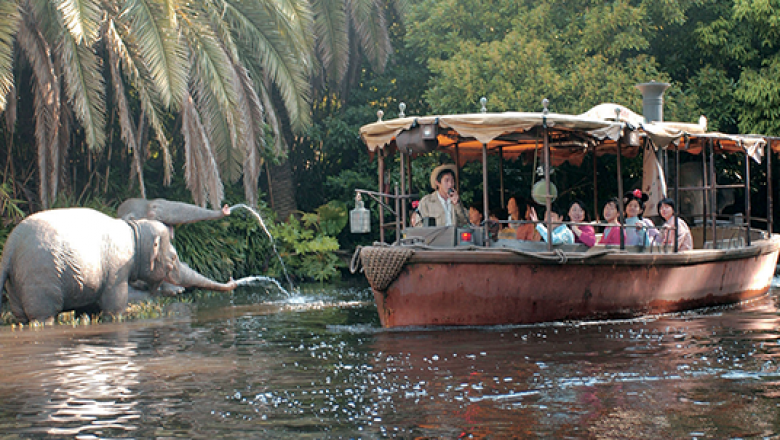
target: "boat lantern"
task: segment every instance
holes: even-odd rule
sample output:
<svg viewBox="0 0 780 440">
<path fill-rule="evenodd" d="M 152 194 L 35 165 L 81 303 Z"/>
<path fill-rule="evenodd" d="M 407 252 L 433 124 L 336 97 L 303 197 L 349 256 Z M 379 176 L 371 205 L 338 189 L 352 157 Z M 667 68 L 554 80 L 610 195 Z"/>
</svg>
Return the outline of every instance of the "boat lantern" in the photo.
<svg viewBox="0 0 780 440">
<path fill-rule="evenodd" d="M 539 180 L 532 188 L 532 198 L 537 204 L 544 205 L 546 204 L 547 188 L 544 180 Z M 558 192 L 557 188 L 554 183 L 550 182 L 550 189 L 549 193 L 551 197 L 551 201 L 553 201 L 557 198 Z"/>
<path fill-rule="evenodd" d="M 350 227 L 352 233 L 369 233 L 371 229 L 370 220 L 370 212 L 364 206 L 360 193 L 357 193 L 355 201 L 355 208 L 350 211 Z"/>
</svg>

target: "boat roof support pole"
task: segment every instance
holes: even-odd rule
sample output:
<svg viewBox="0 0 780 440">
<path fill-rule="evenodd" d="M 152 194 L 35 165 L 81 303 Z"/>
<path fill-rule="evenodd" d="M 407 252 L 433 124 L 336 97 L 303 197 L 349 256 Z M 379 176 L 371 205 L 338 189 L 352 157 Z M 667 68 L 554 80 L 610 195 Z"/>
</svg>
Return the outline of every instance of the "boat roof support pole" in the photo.
<svg viewBox="0 0 780 440">
<path fill-rule="evenodd" d="M 670 174 L 669 173 L 669 163 L 668 150 L 669 149 L 666 148 L 662 149 L 662 168 L 665 178 L 668 179 Z M 679 177 L 679 174 L 676 175 Z"/>
<path fill-rule="evenodd" d="M 742 148 L 745 152 L 744 156 L 745 168 L 745 208 L 746 230 L 746 238 L 745 242 L 747 246 L 751 245 L 750 233 L 751 231 L 751 196 L 750 198 L 751 190 L 751 186 L 750 181 L 751 177 L 750 170 L 750 158 L 746 149 Z"/>
<path fill-rule="evenodd" d="M 675 148 L 675 153 L 675 208 L 676 212 L 674 214 L 675 219 L 674 242 L 674 251 L 676 254 L 679 250 L 678 236 L 679 224 L 680 194 L 680 171 L 679 173 L 680 165 L 680 153 L 679 148 Z M 666 169 L 668 156 L 667 155 L 667 151 L 665 148 L 664 153 L 664 164 Z"/>
<path fill-rule="evenodd" d="M 717 177 L 715 171 L 715 165 L 714 144 L 710 141 L 710 152 L 709 150 L 710 158 L 710 180 L 708 188 L 709 190 L 709 214 L 711 219 L 713 236 L 712 238 L 713 242 L 713 249 L 717 248 L 717 221 L 715 205 L 716 201 L 716 193 Z"/>
<path fill-rule="evenodd" d="M 620 249 L 625 250 L 625 226 L 624 222 L 625 220 L 623 196 L 624 192 L 623 190 L 622 171 L 622 149 L 623 135 L 617 140 L 617 166 L 618 204 L 619 211 L 620 233 Z"/>
<path fill-rule="evenodd" d="M 395 220 L 395 234 L 396 238 L 395 240 L 395 244 L 399 244 L 400 242 L 401 218 L 402 217 L 398 215 L 399 211 L 399 206 L 401 202 L 399 195 L 399 188 L 398 183 L 395 183 L 394 186 L 395 212 L 396 213 Z"/>
<path fill-rule="evenodd" d="M 459 144 L 455 143 L 455 166 L 456 164 L 455 170 L 456 168 L 455 181 L 456 189 L 459 195 L 461 190 L 460 185 L 460 163 Z"/>
<path fill-rule="evenodd" d="M 767 230 L 771 236 L 773 232 L 773 196 L 772 173 L 772 158 L 771 139 L 769 139 L 767 143 L 766 148 L 767 176 Z"/>
<path fill-rule="evenodd" d="M 547 250 L 551 252 L 552 250 L 552 233 L 553 233 L 551 220 L 552 216 L 550 215 L 552 202 L 550 194 L 550 148 L 548 138 L 548 129 L 546 117 L 547 107 L 545 104 L 545 109 L 543 117 L 544 167 L 544 175 L 546 188 L 545 197 L 545 204 L 546 210 L 545 215 L 547 231 Z"/>
<path fill-rule="evenodd" d="M 482 161 L 483 183 L 483 217 L 484 221 L 483 234 L 483 242 L 487 246 L 489 246 L 489 215 L 488 192 L 488 177 L 487 154 L 487 144 L 483 143 L 482 146 Z"/>
<path fill-rule="evenodd" d="M 406 180 L 407 163 L 409 159 L 406 154 L 402 153 L 400 155 L 400 173 L 401 191 L 401 195 L 404 196 L 407 194 Z M 403 203 L 401 203 L 400 211 L 398 206 L 396 204 L 396 213 L 400 213 L 400 222 L 398 221 L 398 217 L 396 222 L 398 226 L 405 228 L 406 227 L 407 211 L 407 203 L 405 198 Z M 398 195 L 396 190 L 396 196 Z"/>
<path fill-rule="evenodd" d="M 593 179 L 593 196 L 594 216 L 595 222 L 599 222 L 598 197 L 597 160 L 596 149 L 595 144 L 592 149 L 593 167 L 593 173 L 592 171 Z"/>
<path fill-rule="evenodd" d="M 500 206 L 503 207 L 505 206 L 505 197 L 504 168 L 503 147 L 499 147 L 499 165 L 500 171 L 499 169 L 500 187 Z"/>
<path fill-rule="evenodd" d="M 409 156 L 408 154 L 407 167 L 407 195 L 411 196 L 412 192 L 413 185 L 412 164 L 412 158 L 411 153 Z"/>
<path fill-rule="evenodd" d="M 702 152 L 701 156 L 702 160 L 702 207 L 703 243 L 706 243 L 707 239 L 707 222 L 708 202 L 709 194 L 708 190 L 709 174 L 707 166 L 707 150 L 712 140 L 707 140 L 706 144 L 702 148 Z M 688 147 L 687 140 L 686 141 L 686 148 Z"/>
<path fill-rule="evenodd" d="M 378 191 L 380 194 L 384 193 L 385 181 L 385 174 L 384 151 L 380 149 L 377 156 L 378 164 L 378 177 L 379 187 Z M 379 222 L 380 238 L 380 242 L 385 242 L 384 225 L 384 209 L 382 204 L 387 202 L 386 198 L 381 197 L 382 203 L 379 204 Z"/>
</svg>

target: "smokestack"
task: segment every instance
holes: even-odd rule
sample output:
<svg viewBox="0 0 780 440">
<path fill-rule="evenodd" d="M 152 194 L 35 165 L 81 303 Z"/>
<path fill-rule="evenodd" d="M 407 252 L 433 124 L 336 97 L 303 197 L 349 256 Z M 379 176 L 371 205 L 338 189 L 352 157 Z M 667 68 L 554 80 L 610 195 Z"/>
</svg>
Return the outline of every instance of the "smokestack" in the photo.
<svg viewBox="0 0 780 440">
<path fill-rule="evenodd" d="M 670 84 L 651 81 L 652 82 L 635 85 L 639 89 L 643 96 L 643 116 L 647 122 L 652 122 L 654 121 L 663 122 L 663 95 L 666 89 L 670 87 Z"/>
</svg>

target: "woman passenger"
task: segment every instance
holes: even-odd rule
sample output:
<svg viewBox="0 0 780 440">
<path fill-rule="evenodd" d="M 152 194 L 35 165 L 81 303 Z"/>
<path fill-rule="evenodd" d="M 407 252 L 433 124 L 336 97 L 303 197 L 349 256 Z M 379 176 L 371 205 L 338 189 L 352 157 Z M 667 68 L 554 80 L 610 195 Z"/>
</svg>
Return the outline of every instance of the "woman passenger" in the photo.
<svg viewBox="0 0 780 440">
<path fill-rule="evenodd" d="M 625 244 L 629 246 L 650 246 L 651 240 L 657 238 L 658 233 L 653 222 L 642 217 L 645 203 L 649 198 L 647 194 L 636 188 L 635 190 L 628 192 L 624 195 L 624 203 L 626 215 L 625 225 L 626 237 Z"/>
<path fill-rule="evenodd" d="M 621 245 L 620 233 L 621 229 L 618 220 L 619 211 L 618 206 L 619 201 L 615 198 L 611 198 L 605 205 L 603 209 L 603 216 L 608 225 L 603 231 L 603 235 L 599 243 L 603 245 Z"/>
<path fill-rule="evenodd" d="M 676 214 L 674 201 L 670 198 L 665 198 L 658 203 L 658 212 L 666 221 L 661 230 L 661 245 L 673 245 L 675 234 L 675 220 Z M 678 251 L 690 250 L 693 248 L 691 232 L 687 224 L 684 220 L 677 218 L 677 229 Z"/>
<path fill-rule="evenodd" d="M 509 209 L 510 220 L 523 220 L 527 221 L 531 220 L 531 213 L 534 209 L 528 200 L 519 196 L 512 196 L 507 205 Z M 533 241 L 539 241 L 541 238 L 533 223 L 524 223 L 516 226 L 515 231 L 515 238 L 520 240 Z"/>
<path fill-rule="evenodd" d="M 596 238 L 593 226 L 587 225 L 578 225 L 569 225 L 574 235 L 574 242 L 584 244 L 589 247 L 592 247 L 595 243 Z M 588 222 L 588 217 L 582 201 L 576 200 L 569 205 L 568 216 L 571 222 L 576 223 Z"/>
</svg>

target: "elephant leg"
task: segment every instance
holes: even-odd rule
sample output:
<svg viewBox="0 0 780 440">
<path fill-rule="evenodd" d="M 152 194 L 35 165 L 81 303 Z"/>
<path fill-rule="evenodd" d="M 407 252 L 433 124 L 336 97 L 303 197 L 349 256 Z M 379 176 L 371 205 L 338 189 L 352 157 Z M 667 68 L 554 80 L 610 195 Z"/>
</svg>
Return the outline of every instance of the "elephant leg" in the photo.
<svg viewBox="0 0 780 440">
<path fill-rule="evenodd" d="M 10 309 L 15 318 L 18 322 L 23 324 L 28 322 L 27 316 L 21 303 L 16 297 L 15 295 L 10 295 L 10 293 L 7 297 Z"/>
<path fill-rule="evenodd" d="M 25 320 L 19 322 L 37 321 L 42 322 L 52 323 L 57 316 L 63 309 L 63 295 L 60 286 L 55 286 L 34 285 L 22 287 L 19 291 L 20 304 Z M 12 310 L 18 320 L 20 317 L 12 300 Z"/>
<path fill-rule="evenodd" d="M 128 303 L 138 303 L 150 300 L 152 297 L 151 293 L 148 288 L 144 284 L 143 286 L 137 285 L 130 285 L 128 289 Z"/>
<path fill-rule="evenodd" d="M 98 303 L 102 311 L 114 315 L 119 315 L 125 312 L 128 303 L 129 287 L 127 280 L 119 283 L 112 288 L 109 288 L 105 290 Z"/>
</svg>

